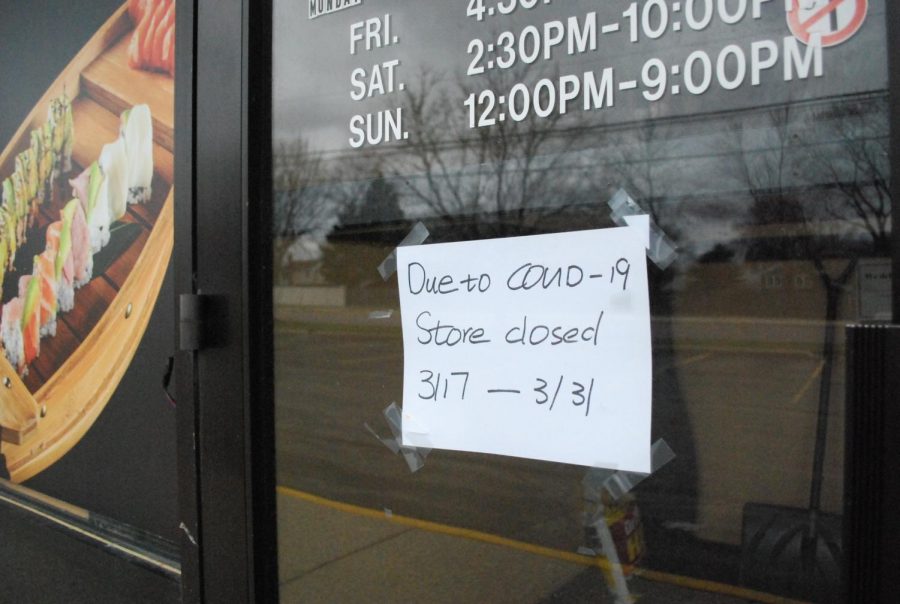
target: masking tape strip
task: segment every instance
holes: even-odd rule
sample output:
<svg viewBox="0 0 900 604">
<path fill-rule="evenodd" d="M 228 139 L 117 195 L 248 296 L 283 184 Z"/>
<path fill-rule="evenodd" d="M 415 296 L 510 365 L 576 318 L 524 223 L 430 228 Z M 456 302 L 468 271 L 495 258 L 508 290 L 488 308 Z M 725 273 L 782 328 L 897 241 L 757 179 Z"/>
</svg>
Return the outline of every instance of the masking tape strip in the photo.
<svg viewBox="0 0 900 604">
<path fill-rule="evenodd" d="M 430 233 L 421 221 L 416 223 L 412 229 L 398 245 L 397 247 L 416 245 L 423 243 L 428 237 Z M 377 269 L 379 273 L 385 281 L 396 272 L 397 264 L 396 247 L 382 262 Z"/>
<path fill-rule="evenodd" d="M 604 490 L 614 501 L 619 499 L 647 478 L 656 472 L 675 458 L 675 454 L 669 446 L 663 439 L 658 439 L 651 448 L 651 473 L 631 472 L 598 468 L 592 468 L 586 474 L 582 482 L 584 488 L 585 500 L 597 502 L 602 500 L 601 494 Z"/>
<path fill-rule="evenodd" d="M 616 473 L 618 470 L 603 468 L 592 468 L 587 471 L 582 481 L 584 496 L 585 501 L 597 503 L 601 501 L 601 493 L 606 480 Z M 589 520 L 586 524 L 591 524 L 593 520 Z"/>
<path fill-rule="evenodd" d="M 395 454 L 401 454 L 406 462 L 411 472 L 416 472 L 424 466 L 425 459 L 432 449 L 428 447 L 418 447 L 406 446 L 402 444 L 402 413 L 400 407 L 393 401 L 383 412 L 393 437 L 389 438 L 380 436 L 368 423 L 364 423 L 364 427 L 374 436 Z"/>
<path fill-rule="evenodd" d="M 647 250 L 648 257 L 662 270 L 667 269 L 674 261 L 677 255 L 677 248 L 673 241 L 650 218 L 649 231 L 649 238 Z M 611 212 L 611 218 L 619 226 L 626 226 L 625 217 L 630 216 L 645 215 L 649 214 L 621 187 L 608 202 Z"/>
<path fill-rule="evenodd" d="M 425 459 L 432 449 L 428 447 L 418 447 L 406 446 L 402 444 L 402 412 L 399 406 L 393 402 L 383 411 L 395 440 L 399 446 L 400 452 L 406 461 L 409 467 L 411 472 L 416 472 L 424 466 Z"/>
<path fill-rule="evenodd" d="M 398 444 L 395 439 L 383 437 L 376 432 L 369 424 L 364 422 L 364 426 L 375 438 L 381 442 L 395 454 L 399 453 L 400 449 Z"/>
</svg>

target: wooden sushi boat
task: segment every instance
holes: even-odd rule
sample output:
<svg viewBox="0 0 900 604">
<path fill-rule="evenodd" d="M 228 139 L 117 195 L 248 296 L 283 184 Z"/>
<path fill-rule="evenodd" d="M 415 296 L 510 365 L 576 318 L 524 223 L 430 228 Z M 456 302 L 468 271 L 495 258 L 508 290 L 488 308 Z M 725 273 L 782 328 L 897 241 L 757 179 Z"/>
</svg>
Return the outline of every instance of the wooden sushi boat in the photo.
<svg viewBox="0 0 900 604">
<path fill-rule="evenodd" d="M 63 94 L 70 100 L 74 132 L 71 154 L 72 169 L 54 180 L 49 197 L 37 213 L 35 223 L 29 230 L 34 238 L 40 236 L 39 228 L 55 220 L 72 194 L 68 181 L 99 158 L 105 144 L 118 139 L 122 112 L 140 104 L 148 105 L 152 119 L 152 196 L 142 204 L 129 204 L 125 213 L 109 230 L 120 229 L 131 234 L 116 246 L 115 257 L 107 259 L 86 285 L 74 291 L 74 308 L 58 315 L 55 335 L 40 339 L 40 354 L 28 365 L 27 372 L 10 364 L 6 354 L 0 353 L 0 445 L 12 482 L 25 481 L 59 460 L 82 438 L 106 406 L 130 364 L 144 334 L 166 274 L 173 246 L 173 147 L 174 81 L 169 75 L 134 69 L 128 66 L 129 41 L 135 26 L 125 5 L 116 11 L 75 57 L 38 102 L 0 156 L 0 181 L 14 172 L 16 156 L 28 147 L 31 132 L 45 124 L 51 104 Z"/>
</svg>

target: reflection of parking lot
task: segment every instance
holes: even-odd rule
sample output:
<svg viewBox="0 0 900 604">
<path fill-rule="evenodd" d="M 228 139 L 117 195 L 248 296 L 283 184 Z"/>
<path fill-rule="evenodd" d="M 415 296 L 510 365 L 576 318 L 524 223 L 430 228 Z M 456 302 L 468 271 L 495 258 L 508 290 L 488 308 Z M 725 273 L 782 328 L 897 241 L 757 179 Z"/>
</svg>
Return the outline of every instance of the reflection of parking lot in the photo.
<svg viewBox="0 0 900 604">
<path fill-rule="evenodd" d="M 739 544 L 742 507 L 748 501 L 804 508 L 808 505 L 822 364 L 820 346 L 823 324 L 814 322 L 755 322 L 745 326 L 753 332 L 737 339 L 733 327 L 708 321 L 706 341 L 697 341 L 697 324 L 677 331 L 676 341 L 689 340 L 686 333 L 689 329 L 695 336 L 693 343 L 676 345 L 679 378 L 694 434 L 698 460 L 698 536 L 717 541 Z M 841 512 L 842 501 L 844 361 L 840 345 L 834 363 L 831 391 L 822 505 L 826 511 Z M 715 338 L 717 332 L 733 339 Z"/>
<path fill-rule="evenodd" d="M 405 464 L 365 430 L 363 422 L 388 433 L 380 411 L 401 396 L 403 351 L 398 318 L 370 321 L 368 309 L 332 309 L 288 315 L 282 310 L 276 336 L 277 445 L 279 485 L 373 510 L 391 509 L 393 513 L 573 553 L 583 541 L 581 483 L 585 470 L 574 466 L 496 456 L 444 451 L 432 452 L 423 470 L 412 475 Z M 809 488 L 820 360 L 810 349 L 759 346 L 766 334 L 754 345 L 733 336 L 715 338 L 715 332 L 729 329 L 706 326 L 706 341 L 677 337 L 691 344 L 674 347 L 655 343 L 655 379 L 661 384 L 654 398 L 655 407 L 684 409 L 688 418 L 666 418 L 654 430 L 675 445 L 678 431 L 690 427 L 696 461 L 670 471 L 671 476 L 694 474 L 696 500 L 689 501 L 696 513 L 684 513 L 684 499 L 668 496 L 666 491 L 648 495 L 646 509 L 658 523 L 693 537 L 738 545 L 740 537 L 742 507 L 745 502 L 775 503 L 805 507 Z M 834 384 L 827 467 L 835 469 L 825 479 L 826 508 L 838 509 L 840 504 L 841 406 L 842 385 Z M 708 573 L 700 560 L 685 564 L 686 572 Z M 677 390 L 664 376 L 677 375 Z M 836 361 L 836 374 L 842 374 L 842 361 Z"/>
<path fill-rule="evenodd" d="M 409 601 L 437 603 L 442 602 L 576 602 L 613 603 L 600 570 L 589 557 L 577 561 L 575 553 L 551 552 L 524 544 L 444 527 L 365 508 L 322 502 L 291 489 L 279 489 L 279 570 L 283 602 L 386 602 Z M 674 585 L 675 577 L 652 576 L 635 576 L 629 583 L 630 591 L 648 604 L 736 604 L 749 601 L 750 592 L 735 597 L 693 589 L 690 584 Z"/>
</svg>

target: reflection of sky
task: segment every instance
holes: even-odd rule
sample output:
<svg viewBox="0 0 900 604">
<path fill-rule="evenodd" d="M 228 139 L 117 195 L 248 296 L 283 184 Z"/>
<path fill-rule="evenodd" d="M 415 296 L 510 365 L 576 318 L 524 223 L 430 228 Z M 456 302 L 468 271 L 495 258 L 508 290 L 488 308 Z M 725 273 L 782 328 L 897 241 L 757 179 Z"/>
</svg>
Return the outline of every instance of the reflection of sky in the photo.
<svg viewBox="0 0 900 604">
<path fill-rule="evenodd" d="M 669 215 L 661 217 L 679 226 L 682 243 L 691 240 L 698 253 L 735 238 L 749 206 L 748 183 L 742 176 L 740 162 L 749 162 L 758 168 L 779 144 L 766 107 L 797 101 L 795 117 L 807 143 L 818 146 L 820 156 L 844 154 L 830 119 L 810 117 L 830 99 L 886 88 L 884 0 L 871 0 L 867 19 L 859 33 L 843 45 L 824 49 L 824 77 L 805 81 L 783 82 L 782 63 L 762 74 L 762 86 L 745 84 L 735 91 L 712 90 L 700 96 L 666 94 L 657 104 L 644 101 L 639 91 L 617 92 L 615 107 L 591 114 L 589 125 L 608 126 L 578 143 L 577 148 L 562 148 L 557 144 L 540 151 L 553 153 L 554 188 L 539 201 L 544 209 L 568 203 L 605 205 L 608 195 L 631 177 L 636 197 L 650 189 Z M 551 5 L 479 22 L 465 16 L 466 0 L 409 3 L 398 0 L 365 0 L 363 5 L 309 21 L 305 2 L 275 0 L 274 136 L 277 141 L 303 136 L 313 151 L 334 152 L 337 157 L 360 159 L 365 155 L 348 147 L 350 116 L 404 103 L 402 94 L 356 102 L 350 99 L 350 72 L 357 67 L 371 68 L 374 63 L 398 59 L 397 79 L 414 90 L 421 70 L 440 75 L 451 95 L 460 79 L 473 88 L 488 86 L 485 76 L 465 77 L 470 59 L 465 47 L 474 38 L 493 41 L 504 28 L 518 33 L 524 26 L 598 11 L 598 25 L 619 21 L 625 29 L 622 12 L 631 2 L 554 1 Z M 762 18 L 728 26 L 716 21 L 702 32 L 668 30 L 660 39 L 631 44 L 626 31 L 598 36 L 599 51 L 538 64 L 526 82 L 533 83 L 541 72 L 577 73 L 614 66 L 617 80 L 638 78 L 645 60 L 659 56 L 668 65 L 680 65 L 691 51 L 702 49 L 713 55 L 728 44 L 738 44 L 748 53 L 752 41 L 771 39 L 780 46 L 789 32 L 781 0 L 762 3 Z M 400 44 L 367 52 L 360 45 L 356 55 L 350 55 L 350 24 L 389 12 Z M 802 168 L 810 153 L 799 146 L 785 155 L 786 173 L 778 186 L 793 188 L 829 183 L 827 173 Z M 409 217 L 427 217 L 435 213 L 397 182 L 400 203 Z M 416 187 L 425 179 L 400 146 L 391 162 Z M 491 178 L 489 165 L 455 165 L 452 150 L 443 155 L 457 173 L 474 180 Z M 648 146 L 637 133 L 650 117 L 659 126 Z M 365 168 L 349 171 L 354 179 L 370 177 Z M 885 117 L 875 112 L 871 118 L 877 126 Z M 538 157 L 531 169 L 537 169 L 548 159 Z M 735 138 L 733 118 L 740 122 L 739 137 Z M 452 99 L 463 116 L 462 98 Z"/>
<path fill-rule="evenodd" d="M 427 9 L 417 2 L 414 10 L 401 8 L 410 4 L 397 0 L 368 0 L 362 6 L 308 20 L 307 3 L 293 0 L 276 0 L 274 18 L 274 104 L 275 138 L 288 138 L 302 132 L 318 150 L 347 148 L 349 117 L 364 109 L 373 110 L 380 106 L 378 99 L 357 103 L 350 99 L 350 73 L 359 66 L 369 70 L 376 63 L 399 58 L 398 76 L 406 80 L 423 66 L 439 66 L 443 64 L 442 56 L 449 52 L 461 57 L 465 54 L 463 20 L 453 18 L 453 13 L 461 10 L 459 6 L 447 1 L 433 2 Z M 400 37 L 400 43 L 390 47 L 367 51 L 360 45 L 355 56 L 350 54 L 350 25 L 362 19 L 381 15 L 390 11 L 393 33 Z"/>
<path fill-rule="evenodd" d="M 350 73 L 355 67 L 370 69 L 373 64 L 399 58 L 398 77 L 409 86 L 415 86 L 416 75 L 424 68 L 454 82 L 458 77 L 478 87 L 485 76 L 464 77 L 470 58 L 465 47 L 475 37 L 491 42 L 504 28 L 517 32 L 530 22 L 540 27 L 548 21 L 582 15 L 591 9 L 598 12 L 598 25 L 619 22 L 623 31 L 606 35 L 598 33 L 598 51 L 549 63 L 541 62 L 540 69 L 557 68 L 560 73 L 579 73 L 614 66 L 617 79 L 638 79 L 644 61 L 658 56 L 671 66 L 682 62 L 692 50 L 703 49 L 713 55 L 732 42 L 743 47 L 749 56 L 749 43 L 769 38 L 779 43 L 789 34 L 782 1 L 762 2 L 762 20 L 746 18 L 735 25 L 724 25 L 716 19 L 703 32 L 669 30 L 658 39 L 633 44 L 628 41 L 627 22 L 621 15 L 630 2 L 593 2 L 586 0 L 557 1 L 528 11 L 519 9 L 514 15 L 487 17 L 481 22 L 465 16 L 466 1 L 404 2 L 400 0 L 366 0 L 363 5 L 309 21 L 307 3 L 294 0 L 275 0 L 274 116 L 276 138 L 292 138 L 302 133 L 317 150 L 348 151 L 348 121 L 353 114 L 377 110 L 390 100 L 386 97 L 357 102 L 350 100 Z M 781 63 L 763 73 L 763 84 L 757 88 L 746 85 L 732 92 L 713 90 L 699 96 L 669 94 L 653 105 L 641 99 L 640 91 L 621 92 L 616 95 L 616 107 L 594 117 L 613 123 L 654 116 L 695 114 L 877 89 L 886 86 L 884 0 L 872 0 L 863 29 L 846 44 L 824 50 L 825 77 L 811 81 L 785 83 L 781 73 Z M 350 25 L 356 21 L 391 13 L 392 33 L 400 37 L 400 44 L 350 55 Z M 682 15 L 672 12 L 671 23 L 683 21 Z M 398 93 L 390 104 L 398 107 L 403 101 Z M 670 83 L 677 83 L 677 76 L 670 76 Z"/>
</svg>

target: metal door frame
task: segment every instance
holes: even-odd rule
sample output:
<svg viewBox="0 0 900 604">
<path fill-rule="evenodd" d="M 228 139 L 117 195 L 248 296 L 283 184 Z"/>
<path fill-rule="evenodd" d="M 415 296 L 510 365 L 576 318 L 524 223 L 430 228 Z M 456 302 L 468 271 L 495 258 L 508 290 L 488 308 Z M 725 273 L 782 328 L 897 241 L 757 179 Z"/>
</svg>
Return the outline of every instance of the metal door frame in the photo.
<svg viewBox="0 0 900 604">
<path fill-rule="evenodd" d="M 176 360 L 176 375 L 183 600 L 187 602 L 269 602 L 278 601 L 274 461 L 274 408 L 272 388 L 271 248 L 270 223 L 271 1 L 227 0 L 194 2 L 179 3 L 176 37 L 179 45 L 176 88 L 176 151 L 175 282 L 178 295 L 200 295 L 205 332 L 198 349 L 179 350 Z"/>
</svg>

